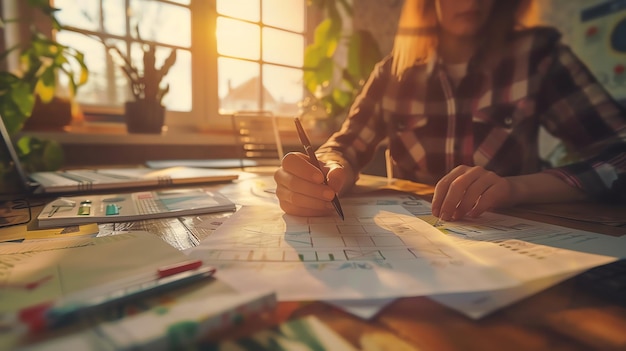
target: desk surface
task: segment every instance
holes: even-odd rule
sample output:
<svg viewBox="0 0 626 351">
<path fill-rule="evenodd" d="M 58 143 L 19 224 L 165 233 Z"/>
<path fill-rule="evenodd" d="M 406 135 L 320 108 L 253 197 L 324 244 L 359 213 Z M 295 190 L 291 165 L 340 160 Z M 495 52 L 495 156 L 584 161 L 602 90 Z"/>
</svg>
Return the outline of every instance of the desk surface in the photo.
<svg viewBox="0 0 626 351">
<path fill-rule="evenodd" d="M 576 278 L 572 278 L 478 320 L 471 319 L 426 297 L 414 297 L 398 299 L 386 307 L 370 320 L 364 320 L 323 302 L 281 302 L 275 310 L 219 334 L 218 340 L 240 337 L 290 319 L 311 315 L 315 315 L 355 345 L 367 350 L 464 350 L 626 350 L 626 307 L 612 304 L 582 290 L 576 284 Z M 564 205 L 552 205 L 553 214 L 550 205 L 529 206 L 501 211 L 506 214 L 615 236 L 626 234 L 626 227 L 619 227 L 606 218 L 626 218 L 626 207 L 581 203 Z M 193 219 L 169 219 L 138 222 L 131 224 L 117 224 L 116 228 L 102 226 L 102 230 L 114 230 L 127 229 L 146 230 L 156 233 L 173 246 L 182 249 L 193 246 L 211 233 L 228 214 L 210 214 L 200 222 Z M 431 189 L 420 185 L 408 189 L 427 198 Z M 606 220 L 606 224 L 590 222 L 594 217 Z M 587 219 L 575 214 L 585 212 Z"/>
</svg>

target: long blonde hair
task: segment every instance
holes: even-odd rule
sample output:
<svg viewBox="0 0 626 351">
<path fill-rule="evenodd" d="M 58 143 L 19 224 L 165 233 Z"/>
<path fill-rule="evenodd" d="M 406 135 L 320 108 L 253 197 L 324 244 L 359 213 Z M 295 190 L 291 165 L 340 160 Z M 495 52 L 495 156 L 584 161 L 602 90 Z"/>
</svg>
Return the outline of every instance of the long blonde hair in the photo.
<svg viewBox="0 0 626 351">
<path fill-rule="evenodd" d="M 436 0 L 405 0 L 399 20 L 392 51 L 393 60 L 392 69 L 395 76 L 400 78 L 406 69 L 417 63 L 422 63 L 430 59 L 437 49 L 439 29 L 438 19 L 436 11 Z M 517 29 L 531 26 L 538 23 L 538 8 L 535 0 L 494 0 L 492 12 L 483 31 L 488 37 L 489 48 L 495 49 L 501 46 L 511 32 Z"/>
</svg>

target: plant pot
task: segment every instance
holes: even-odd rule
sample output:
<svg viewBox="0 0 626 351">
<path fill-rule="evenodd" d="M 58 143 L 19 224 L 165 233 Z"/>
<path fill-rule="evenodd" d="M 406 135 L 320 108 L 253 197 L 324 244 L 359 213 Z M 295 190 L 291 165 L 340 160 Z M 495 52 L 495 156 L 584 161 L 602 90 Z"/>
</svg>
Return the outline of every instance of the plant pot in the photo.
<svg viewBox="0 0 626 351">
<path fill-rule="evenodd" d="M 38 95 L 36 96 L 34 106 L 30 117 L 24 122 L 23 130 L 38 131 L 59 130 L 63 130 L 65 126 L 69 125 L 72 120 L 72 108 L 70 100 L 65 98 L 55 97 L 49 102 L 47 103 L 42 102 Z"/>
<path fill-rule="evenodd" d="M 125 120 L 128 133 L 138 133 L 161 134 L 164 123 L 165 113 L 165 107 L 160 104 L 157 101 L 142 100 L 130 101 L 125 103 Z"/>
</svg>

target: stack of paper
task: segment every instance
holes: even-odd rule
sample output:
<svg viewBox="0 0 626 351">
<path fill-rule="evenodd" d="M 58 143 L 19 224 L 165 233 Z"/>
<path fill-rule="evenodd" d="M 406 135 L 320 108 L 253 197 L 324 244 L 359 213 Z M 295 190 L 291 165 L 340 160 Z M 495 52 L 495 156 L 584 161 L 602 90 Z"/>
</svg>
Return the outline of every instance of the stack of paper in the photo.
<svg viewBox="0 0 626 351">
<path fill-rule="evenodd" d="M 46 332 L 46 338 L 33 337 L 25 328 L 32 326 L 21 323 L 15 316 L 21 311 L 39 304 L 79 296 L 90 296 L 99 292 L 99 296 L 116 296 L 114 292 L 132 293 L 134 287 L 148 286 L 165 273 L 175 275 L 170 270 L 190 261 L 188 257 L 153 234 L 145 232 L 130 232 L 125 234 L 96 238 L 78 238 L 35 241 L 28 243 L 0 245 L 0 349 L 17 349 L 19 345 L 27 349 L 94 349 L 96 345 L 110 346 L 114 349 L 150 349 L 167 348 L 174 340 L 184 345 L 201 337 L 209 331 L 229 326 L 234 322 L 274 306 L 276 301 L 274 293 L 266 291 L 257 291 L 247 294 L 240 294 L 225 284 L 210 278 L 196 283 L 192 286 L 155 294 L 151 297 L 118 305 L 97 315 L 88 315 L 88 320 L 76 320 L 81 323 L 88 322 L 79 332 L 67 336 L 55 337 L 55 329 Z M 81 324 L 60 327 L 77 327 Z"/>
</svg>

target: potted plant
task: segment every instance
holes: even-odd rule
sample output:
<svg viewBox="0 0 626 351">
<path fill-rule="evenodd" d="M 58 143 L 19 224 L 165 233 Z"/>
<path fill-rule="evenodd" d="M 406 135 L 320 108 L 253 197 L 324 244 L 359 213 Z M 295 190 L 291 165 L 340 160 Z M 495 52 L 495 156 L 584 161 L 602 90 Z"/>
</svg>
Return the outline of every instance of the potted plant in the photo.
<svg viewBox="0 0 626 351">
<path fill-rule="evenodd" d="M 141 38 L 137 27 L 136 32 L 138 40 L 142 45 L 143 61 L 143 71 L 133 64 L 130 53 L 124 55 L 119 48 L 105 43 L 104 44 L 110 54 L 118 58 L 121 67 L 129 81 L 134 101 L 125 102 L 125 117 L 128 133 L 161 133 L 164 124 L 165 110 L 162 100 L 169 90 L 169 83 L 162 87 L 162 81 L 176 61 L 176 50 L 172 49 L 169 55 L 160 68 L 156 67 L 156 44 L 144 42 Z"/>
<path fill-rule="evenodd" d="M 70 97 L 74 95 L 78 87 L 86 82 L 88 77 L 88 71 L 82 53 L 70 47 L 60 44 L 38 29 L 34 24 L 30 21 L 30 40 L 22 40 L 12 47 L 5 48 L 0 54 L 0 61 L 6 68 L 11 67 L 7 61 L 14 52 L 18 57 L 19 65 L 14 71 L 5 70 L 0 71 L 0 113 L 11 137 L 16 137 L 32 114 L 36 104 L 46 104 L 54 100 L 57 89 L 57 74 L 64 74 L 68 77 Z M 59 144 L 51 140 L 44 140 L 27 136 L 21 136 L 17 141 L 15 146 L 21 160 L 29 171 L 42 170 L 52 170 L 58 168 L 62 163 L 62 150 Z M 58 10 L 49 5 L 49 1 L 43 0 L 28 0 L 25 4 L 30 12 L 43 14 L 44 18 L 49 20 L 54 30 L 62 30 L 62 27 L 53 14 Z M 0 27 L 29 23 L 27 18 L 14 18 L 12 19 L 0 19 Z"/>
<path fill-rule="evenodd" d="M 377 62 L 382 59 L 382 54 L 376 41 L 370 32 L 363 30 L 344 30 L 343 20 L 345 16 L 353 16 L 353 9 L 351 3 L 345 0 L 311 0 L 309 4 L 316 7 L 325 14 L 325 19 L 319 23 L 315 30 L 314 41 L 306 47 L 304 57 L 304 83 L 311 95 L 302 102 L 305 117 L 311 114 L 314 118 L 325 120 L 329 130 L 334 130 L 343 120 L 348 110 Z M 346 57 L 340 57 L 339 53 L 344 53 Z M 343 46 L 346 50 L 337 50 Z"/>
</svg>

